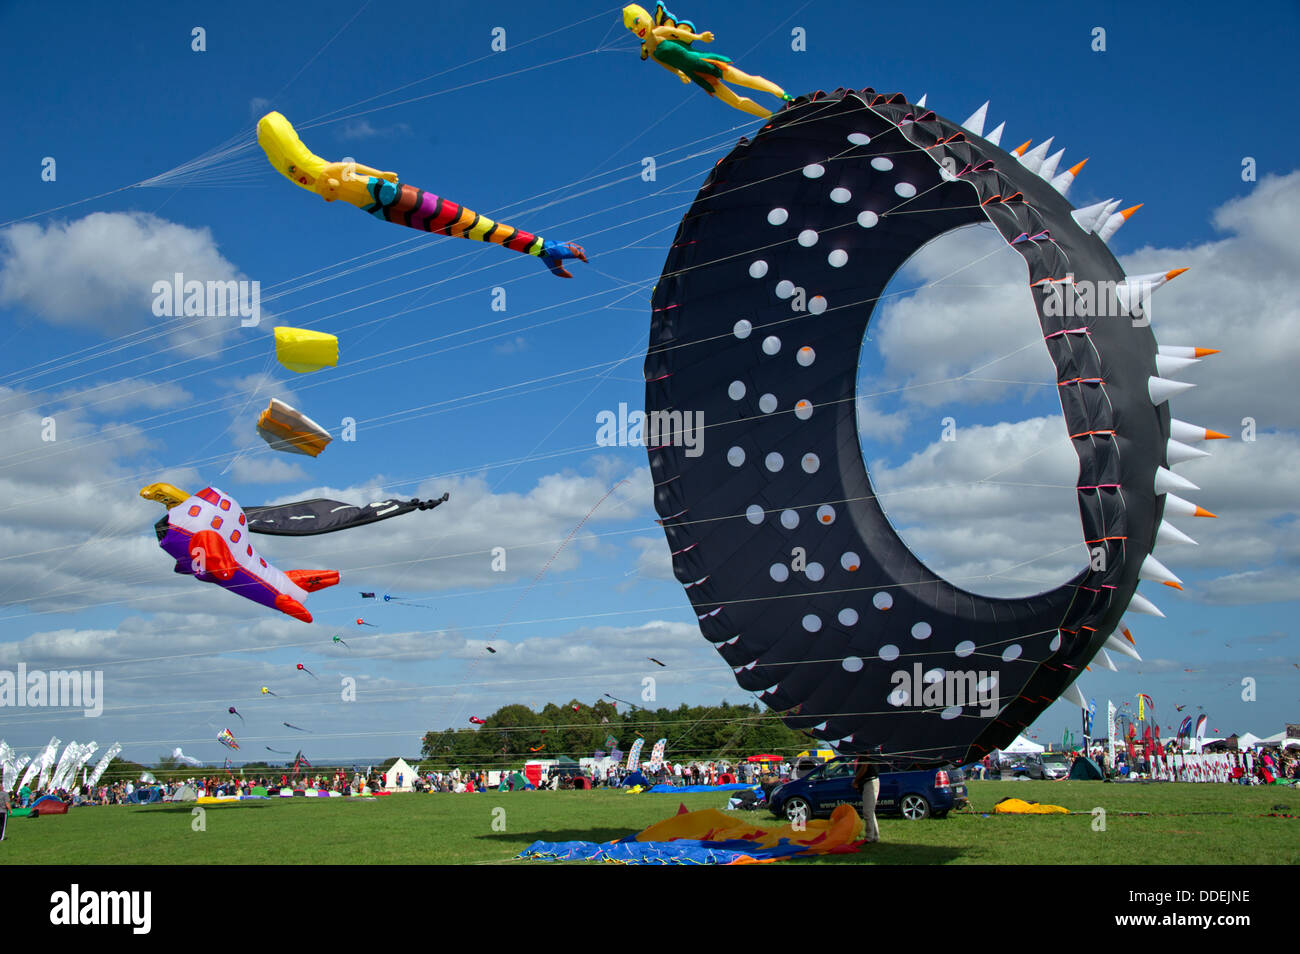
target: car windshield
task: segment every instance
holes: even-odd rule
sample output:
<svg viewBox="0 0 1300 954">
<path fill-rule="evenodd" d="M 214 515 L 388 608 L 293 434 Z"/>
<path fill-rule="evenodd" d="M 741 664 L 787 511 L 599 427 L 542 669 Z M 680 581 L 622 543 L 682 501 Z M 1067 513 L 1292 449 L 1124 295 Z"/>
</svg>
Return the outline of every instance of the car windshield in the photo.
<svg viewBox="0 0 1300 954">
<path fill-rule="evenodd" d="M 1063 765 L 1067 763 L 1067 758 L 1062 755 L 1051 755 L 1044 757 L 1043 762 L 1047 764 Z"/>
</svg>

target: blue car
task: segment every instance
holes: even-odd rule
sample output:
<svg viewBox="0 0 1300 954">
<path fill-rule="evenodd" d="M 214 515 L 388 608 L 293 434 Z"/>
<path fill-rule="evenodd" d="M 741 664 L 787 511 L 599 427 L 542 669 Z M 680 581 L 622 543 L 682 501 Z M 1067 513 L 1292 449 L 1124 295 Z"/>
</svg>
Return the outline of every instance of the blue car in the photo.
<svg viewBox="0 0 1300 954">
<path fill-rule="evenodd" d="M 907 820 L 945 817 L 951 809 L 964 807 L 968 801 L 965 777 L 960 768 L 952 767 L 946 769 L 883 773 L 879 777 L 880 789 L 876 807 L 877 814 L 899 814 Z M 861 793 L 852 786 L 856 759 L 845 757 L 835 759 L 815 769 L 806 776 L 780 785 L 768 794 L 768 806 L 773 813 L 792 821 L 800 817 L 828 816 L 840 804 L 850 804 L 861 810 Z"/>
</svg>

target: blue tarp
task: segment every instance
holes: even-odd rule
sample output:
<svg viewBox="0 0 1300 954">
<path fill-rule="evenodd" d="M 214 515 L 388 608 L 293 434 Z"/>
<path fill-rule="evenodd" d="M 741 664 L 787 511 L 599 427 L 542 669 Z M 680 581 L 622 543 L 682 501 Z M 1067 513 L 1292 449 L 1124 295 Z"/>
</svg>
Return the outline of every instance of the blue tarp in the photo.
<svg viewBox="0 0 1300 954">
<path fill-rule="evenodd" d="M 631 864 L 728 864 L 758 860 L 771 860 L 805 853 L 805 847 L 786 842 L 771 848 L 765 848 L 746 840 L 704 841 L 680 839 L 669 842 L 642 842 L 627 839 L 609 843 L 577 842 L 535 842 L 519 854 L 518 858 L 536 860 L 595 860 Z"/>
<path fill-rule="evenodd" d="M 649 794 L 695 794 L 725 791 L 750 790 L 759 790 L 758 786 L 739 783 L 720 785 L 687 785 L 683 786 L 665 785 L 656 785 L 648 789 Z"/>
<path fill-rule="evenodd" d="M 162 802 L 163 791 L 160 787 L 134 790 L 128 798 L 128 802 L 132 804 L 147 804 Z"/>
</svg>

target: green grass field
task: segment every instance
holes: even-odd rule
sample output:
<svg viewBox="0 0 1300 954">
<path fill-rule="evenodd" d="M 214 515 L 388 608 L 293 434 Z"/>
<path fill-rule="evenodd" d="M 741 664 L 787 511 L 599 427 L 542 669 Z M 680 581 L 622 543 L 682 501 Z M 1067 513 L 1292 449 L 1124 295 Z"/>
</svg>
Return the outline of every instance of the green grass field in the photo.
<svg viewBox="0 0 1300 954">
<path fill-rule="evenodd" d="M 593 792 L 528 792 L 476 795 L 398 795 L 377 799 L 279 799 L 205 807 L 205 831 L 194 831 L 193 804 L 72 808 L 67 816 L 11 819 L 6 840 L 0 844 L 0 864 L 404 864 L 545 863 L 512 861 L 520 850 L 535 840 L 613 840 L 675 813 L 680 802 L 692 809 L 725 806 L 726 795 L 629 795 L 601 790 Z M 819 859 L 810 863 L 874 864 L 1300 864 L 1300 819 L 1260 817 L 1282 804 L 1288 814 L 1300 815 L 1300 790 L 1280 787 L 1258 788 L 1204 784 L 1108 784 L 1097 782 L 975 782 L 969 784 L 973 810 L 941 820 L 880 819 L 882 842 L 853 855 Z M 1105 831 L 1095 831 L 1092 815 L 1012 817 L 992 815 L 993 804 L 1008 794 L 1084 812 L 1105 808 Z M 764 811 L 737 815 L 760 825 L 773 819 Z M 1124 816 L 1123 812 L 1150 812 L 1144 816 Z"/>
</svg>

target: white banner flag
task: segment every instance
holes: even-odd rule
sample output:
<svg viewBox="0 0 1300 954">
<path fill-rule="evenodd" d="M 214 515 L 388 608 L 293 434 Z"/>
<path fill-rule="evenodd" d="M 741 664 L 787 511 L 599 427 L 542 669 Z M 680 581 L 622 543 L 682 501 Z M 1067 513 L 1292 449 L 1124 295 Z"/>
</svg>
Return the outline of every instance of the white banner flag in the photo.
<svg viewBox="0 0 1300 954">
<path fill-rule="evenodd" d="M 44 788 L 49 779 L 49 775 L 53 768 L 59 745 L 62 741 L 54 736 L 42 753 L 37 771 L 37 783 L 36 787 L 39 791 Z"/>
<path fill-rule="evenodd" d="M 88 787 L 93 787 L 98 781 L 106 769 L 113 758 L 121 751 L 122 747 L 119 742 L 115 742 L 105 753 L 93 771 L 87 782 Z"/>
</svg>

